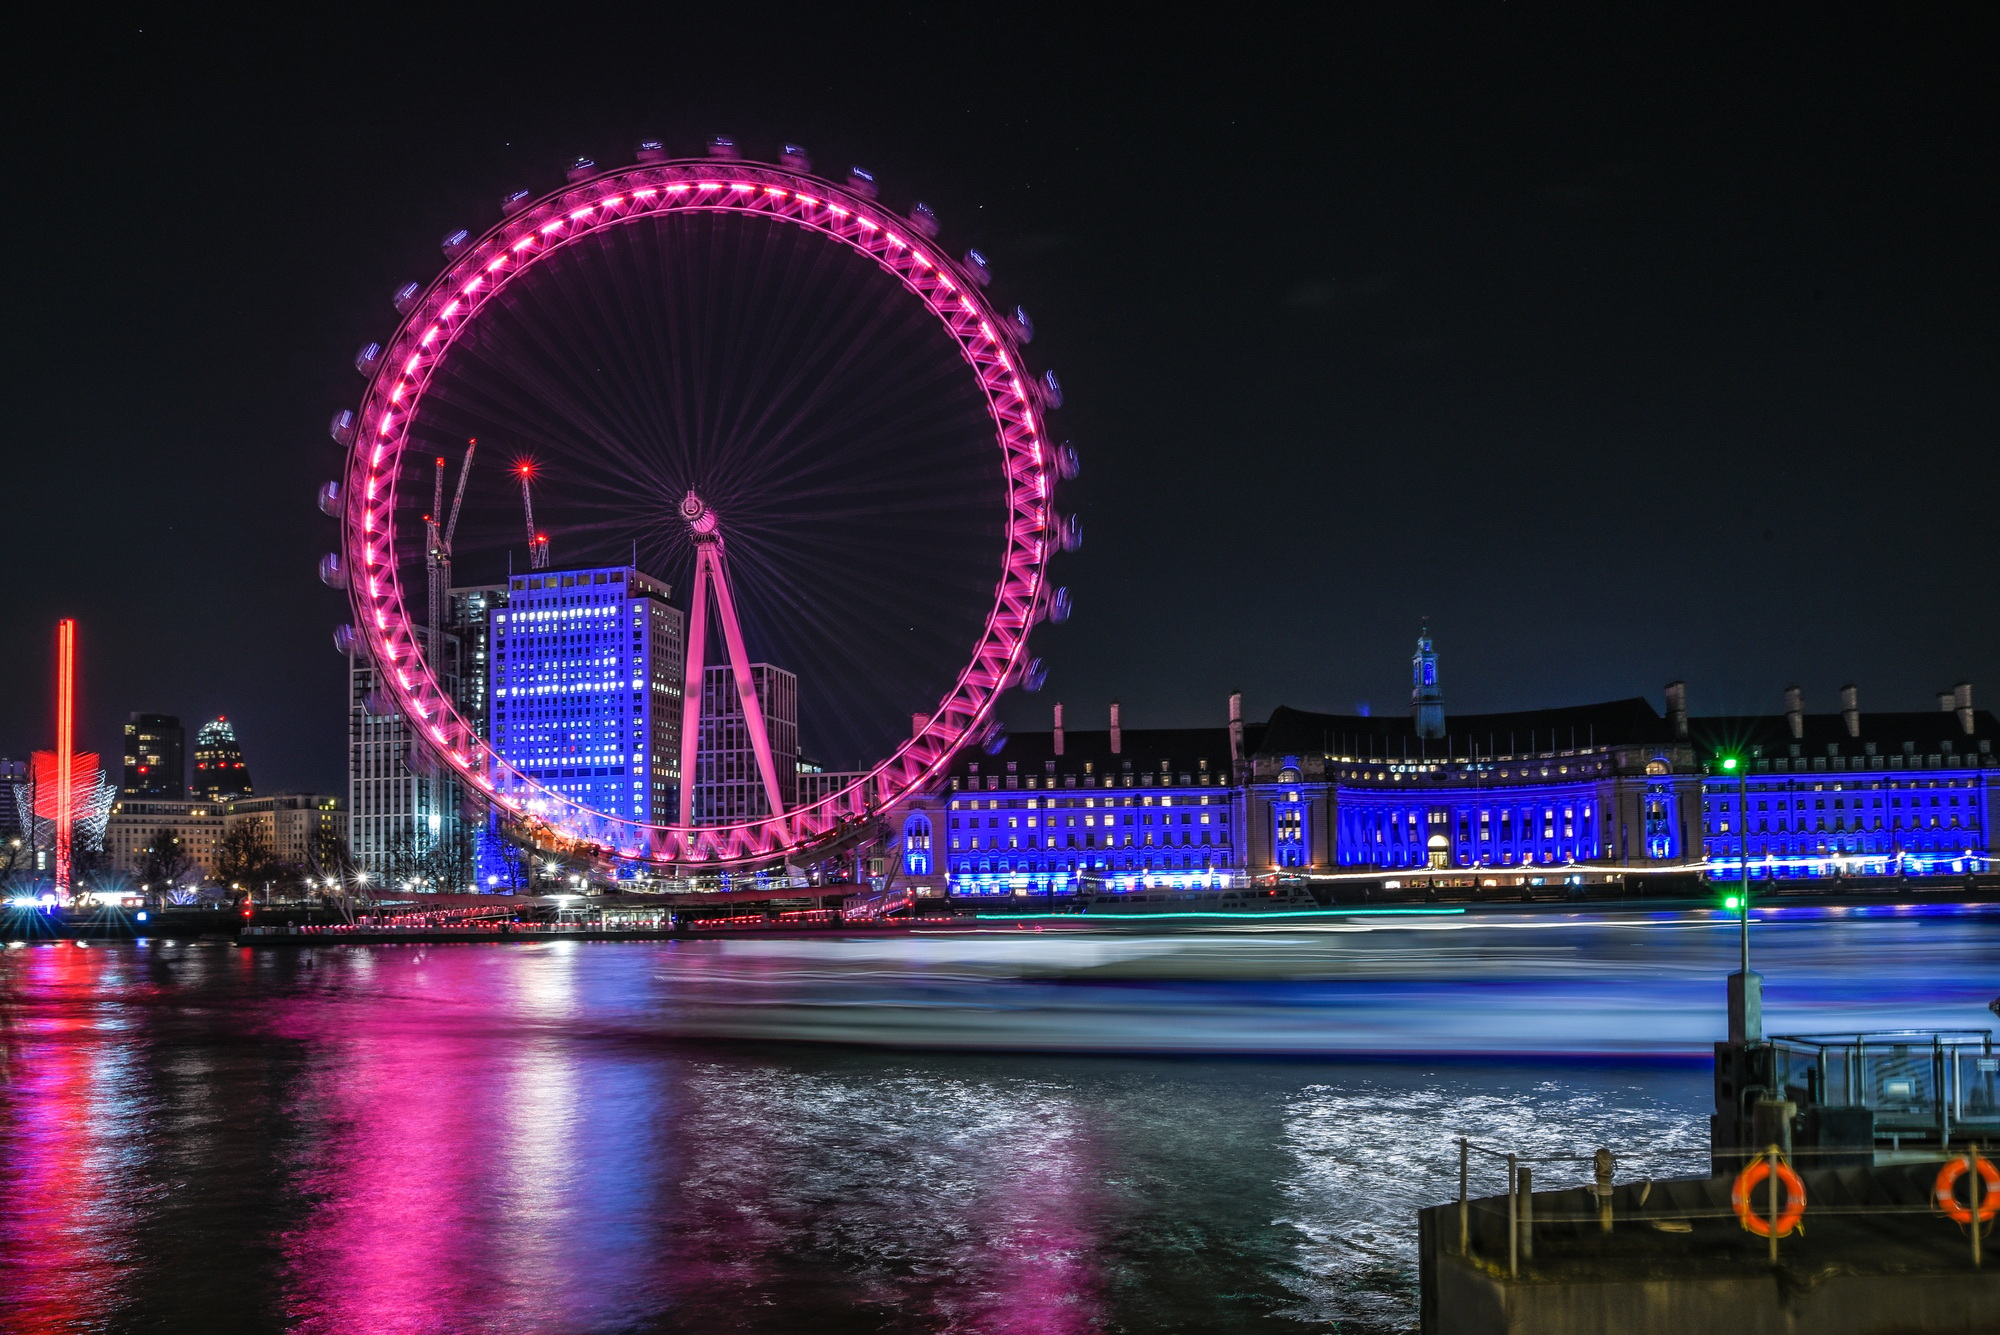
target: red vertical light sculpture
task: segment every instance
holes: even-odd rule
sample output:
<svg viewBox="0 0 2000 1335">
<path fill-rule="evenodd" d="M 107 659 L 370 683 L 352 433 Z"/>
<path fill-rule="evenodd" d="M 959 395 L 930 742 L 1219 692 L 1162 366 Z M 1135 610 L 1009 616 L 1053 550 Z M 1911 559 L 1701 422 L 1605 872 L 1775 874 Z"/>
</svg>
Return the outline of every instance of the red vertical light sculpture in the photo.
<svg viewBox="0 0 2000 1335">
<path fill-rule="evenodd" d="M 74 682 L 76 622 L 66 617 L 57 623 L 57 679 L 55 829 L 55 882 L 58 895 L 66 898 L 71 892 L 72 844 L 76 807 L 74 733 Z"/>
</svg>

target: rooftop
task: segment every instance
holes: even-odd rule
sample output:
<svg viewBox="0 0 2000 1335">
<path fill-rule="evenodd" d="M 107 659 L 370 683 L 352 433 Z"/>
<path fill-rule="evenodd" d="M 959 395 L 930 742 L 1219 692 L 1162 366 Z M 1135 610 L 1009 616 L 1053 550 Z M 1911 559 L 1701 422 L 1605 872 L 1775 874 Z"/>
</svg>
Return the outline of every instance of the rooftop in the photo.
<svg viewBox="0 0 2000 1335">
<path fill-rule="evenodd" d="M 1280 706 L 1272 715 L 1255 752 L 1266 755 L 1321 754 L 1390 757 L 1482 754 L 1517 755 L 1548 751 L 1568 751 L 1619 744 L 1665 744 L 1674 740 L 1671 725 L 1642 696 L 1593 704 L 1492 714 L 1446 715 L 1444 738 L 1421 739 L 1408 713 L 1361 716 L 1318 713 Z"/>
<path fill-rule="evenodd" d="M 1231 755 L 1228 726 L 1178 729 L 1121 729 L 1119 751 L 1112 751 L 1110 730 L 1065 730 L 1062 755 L 1056 755 L 1053 731 L 1009 733 L 1002 749 L 992 756 L 976 748 L 960 752 L 950 771 L 953 775 L 1008 773 L 1010 763 L 1018 773 L 1081 773 L 1088 764 L 1095 773 L 1181 771 L 1196 772 L 1204 760 L 1212 773 L 1228 774 Z M 1253 750 L 1263 725 L 1246 725 L 1246 751 Z"/>
</svg>

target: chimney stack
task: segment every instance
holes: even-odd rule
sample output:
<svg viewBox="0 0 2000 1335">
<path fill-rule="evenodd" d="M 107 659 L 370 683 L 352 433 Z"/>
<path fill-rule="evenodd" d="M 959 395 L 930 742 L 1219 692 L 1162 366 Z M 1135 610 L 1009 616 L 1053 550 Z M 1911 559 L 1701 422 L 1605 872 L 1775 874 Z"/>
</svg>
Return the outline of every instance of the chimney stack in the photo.
<svg viewBox="0 0 2000 1335">
<path fill-rule="evenodd" d="M 1689 736 L 1686 691 L 1685 681 L 1677 680 L 1666 684 L 1665 691 L 1668 718 L 1676 739 L 1685 740 Z"/>
<path fill-rule="evenodd" d="M 1956 707 L 1955 693 L 1951 691 L 1939 691 L 1937 695 L 1938 706 L 1941 712 L 1953 712 Z"/>
<path fill-rule="evenodd" d="M 1803 714 L 1802 691 L 1797 685 L 1785 688 L 1786 715 L 1791 736 L 1795 741 L 1803 738 Z"/>
<path fill-rule="evenodd" d="M 1054 705 L 1053 751 L 1055 755 L 1060 756 L 1064 755 L 1064 740 L 1063 705 L 1059 702 Z"/>
<path fill-rule="evenodd" d="M 1244 729 L 1242 717 L 1242 693 L 1234 692 L 1229 696 L 1228 707 L 1229 731 L 1232 765 L 1240 765 L 1244 759 Z"/>
<path fill-rule="evenodd" d="M 1955 685 L 1953 693 L 1954 703 L 1959 723 L 1964 734 L 1971 737 L 1975 730 L 1975 722 L 1972 699 L 1972 688 L 1970 682 L 1961 682 Z"/>
<path fill-rule="evenodd" d="M 1116 700 L 1110 703 L 1110 748 L 1112 755 L 1120 754 L 1122 750 L 1122 732 L 1120 718 L 1120 705 Z"/>
<path fill-rule="evenodd" d="M 1858 687 L 1852 683 L 1840 687 L 1841 711 L 1847 734 L 1851 738 L 1858 738 L 1860 734 L 1860 713 L 1858 705 Z"/>
</svg>

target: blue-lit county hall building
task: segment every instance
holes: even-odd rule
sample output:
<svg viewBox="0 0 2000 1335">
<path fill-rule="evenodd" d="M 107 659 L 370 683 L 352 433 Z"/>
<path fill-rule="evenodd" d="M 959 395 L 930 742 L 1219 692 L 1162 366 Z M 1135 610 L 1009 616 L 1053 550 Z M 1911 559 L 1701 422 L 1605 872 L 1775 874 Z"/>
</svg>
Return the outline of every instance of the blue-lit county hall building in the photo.
<svg viewBox="0 0 2000 1335">
<path fill-rule="evenodd" d="M 1104 729 L 1065 729 L 1060 705 L 1050 732 L 1010 734 L 997 749 L 962 753 L 939 790 L 897 814 L 901 875 L 922 893 L 977 899 L 1222 889 L 1296 880 L 1324 898 L 1341 892 L 1518 896 L 1739 878 L 1746 847 L 1753 879 L 1805 884 L 1821 878 L 1934 878 L 1985 874 L 1992 860 L 1995 717 L 1973 708 L 1969 685 L 1940 695 L 1938 711 L 1863 715 L 1855 688 L 1844 688 L 1839 712 L 1808 714 L 1795 688 L 1780 716 L 1691 716 L 1683 683 L 1664 689 L 1664 712 L 1642 697 L 1543 710 L 1460 716 L 1446 713 L 1436 651 L 1426 631 L 1412 659 L 1412 702 L 1407 716 L 1338 715 L 1280 707 L 1261 723 L 1243 721 L 1238 696 L 1217 728 L 1126 729 L 1114 704 Z"/>
</svg>

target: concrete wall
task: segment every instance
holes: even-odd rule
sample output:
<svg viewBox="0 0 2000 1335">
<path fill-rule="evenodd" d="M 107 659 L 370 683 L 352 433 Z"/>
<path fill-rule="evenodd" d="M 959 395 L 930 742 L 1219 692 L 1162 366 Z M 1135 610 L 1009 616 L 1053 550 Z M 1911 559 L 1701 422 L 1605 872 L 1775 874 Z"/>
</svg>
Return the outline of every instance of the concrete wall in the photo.
<svg viewBox="0 0 2000 1335">
<path fill-rule="evenodd" d="M 2000 1331 L 2000 1267 L 1943 1271 L 1859 1274 L 1828 1265 L 1803 1274 L 1788 1268 L 1669 1278 L 1640 1274 L 1628 1281 L 1594 1276 L 1507 1279 L 1503 1265 L 1455 1255 L 1456 1213 L 1454 1205 L 1423 1210 L 1420 1226 L 1423 1335 L 1631 1335 L 1638 1332 L 1671 1332 L 1675 1335 L 1991 1335 Z M 1454 1242 L 1452 1247 L 1438 1247 L 1440 1231 Z"/>
</svg>

